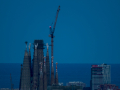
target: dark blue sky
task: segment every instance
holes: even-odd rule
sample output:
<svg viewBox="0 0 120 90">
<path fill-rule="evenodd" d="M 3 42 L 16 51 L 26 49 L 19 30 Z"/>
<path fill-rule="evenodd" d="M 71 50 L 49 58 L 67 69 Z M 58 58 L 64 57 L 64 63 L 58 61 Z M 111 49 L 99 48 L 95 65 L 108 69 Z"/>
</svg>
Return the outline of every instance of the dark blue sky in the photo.
<svg viewBox="0 0 120 90">
<path fill-rule="evenodd" d="M 51 23 L 55 21 L 56 11 L 57 10 L 59 5 L 61 6 L 58 18 L 54 35 L 55 35 L 54 42 L 54 62 L 63 63 L 120 63 L 120 0 L 0 0 L 0 63 L 22 63 L 24 57 L 25 43 L 23 42 L 27 41 L 31 43 L 33 43 L 35 39 L 43 39 L 44 43 L 48 43 L 51 44 L 51 40 L 49 36 L 48 38 L 49 32 L 49 27 Z M 49 48 L 49 53 L 51 56 L 50 51 L 51 53 L 51 48 Z M 32 53 L 32 58 L 33 56 L 33 49 L 31 49 Z M 44 53 L 46 56 L 46 50 L 45 48 Z"/>
</svg>

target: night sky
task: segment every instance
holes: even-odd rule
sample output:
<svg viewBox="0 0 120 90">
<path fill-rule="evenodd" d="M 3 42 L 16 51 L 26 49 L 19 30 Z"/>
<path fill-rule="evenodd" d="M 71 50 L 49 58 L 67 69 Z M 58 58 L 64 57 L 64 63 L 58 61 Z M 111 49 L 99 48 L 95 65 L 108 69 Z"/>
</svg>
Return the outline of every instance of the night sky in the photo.
<svg viewBox="0 0 120 90">
<path fill-rule="evenodd" d="M 0 0 L 0 63 L 23 63 L 24 54 L 26 46 L 25 45 L 25 41 L 29 41 L 27 42 L 32 43 L 37 39 L 38 40 L 43 39 L 45 44 L 47 44 L 45 43 L 51 44 L 51 39 L 52 38 L 48 37 L 49 33 L 49 27 L 53 21 L 54 24 L 57 9 L 58 9 L 59 4 L 61 6 L 57 21 L 57 22 L 54 35 L 55 35 L 54 42 L 54 62 L 63 63 L 115 63 L 119 63 L 120 65 L 120 0 Z M 49 47 L 49 55 L 51 55 L 51 47 Z M 33 59 L 33 48 L 31 48 L 32 57 Z M 46 46 L 44 50 L 44 55 L 46 55 Z"/>
</svg>

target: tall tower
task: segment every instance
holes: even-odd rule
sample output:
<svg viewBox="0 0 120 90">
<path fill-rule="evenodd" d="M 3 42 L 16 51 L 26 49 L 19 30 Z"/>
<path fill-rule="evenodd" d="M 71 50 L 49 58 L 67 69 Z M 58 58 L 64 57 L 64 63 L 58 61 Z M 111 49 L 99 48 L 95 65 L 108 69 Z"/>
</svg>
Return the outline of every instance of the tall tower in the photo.
<svg viewBox="0 0 120 90">
<path fill-rule="evenodd" d="M 27 42 L 25 42 L 26 44 L 26 48 L 24 56 L 23 66 L 21 78 L 21 90 L 29 90 L 30 88 L 31 83 L 30 78 L 31 80 L 30 73 L 30 67 L 29 58 L 27 50 Z"/>
<path fill-rule="evenodd" d="M 33 66 L 33 90 L 36 90 L 38 87 L 38 66 L 37 53 L 37 49 L 38 45 L 39 44 L 35 45 L 34 55 Z"/>
<path fill-rule="evenodd" d="M 55 80 L 55 84 L 58 85 L 58 76 L 57 65 L 59 63 L 56 63 L 56 71 Z"/>
<path fill-rule="evenodd" d="M 39 63 L 43 62 L 42 63 L 44 63 L 44 57 L 43 59 L 44 55 L 44 51 L 43 53 L 44 45 L 44 44 L 43 40 L 34 40 L 34 44 L 37 44 L 38 42 L 37 53 L 37 57 L 38 63 L 39 69 L 38 67 L 39 71 L 40 71 L 41 64 L 39 64 Z M 39 72 L 38 73 L 40 76 L 40 72 Z"/>
<path fill-rule="evenodd" d="M 46 61 L 46 66 L 47 78 L 47 86 L 50 86 L 50 64 L 49 59 L 49 55 L 48 48 L 49 50 L 48 46 L 49 47 L 48 43 L 46 44 L 47 48 Z"/>
<path fill-rule="evenodd" d="M 51 72 L 51 85 L 55 84 L 54 83 L 54 72 L 53 59 L 54 57 L 52 55 L 51 59 L 52 59 Z"/>
<path fill-rule="evenodd" d="M 29 58 L 30 70 L 31 68 L 31 50 L 30 52 L 31 43 L 29 43 L 29 53 L 28 54 Z M 31 73 L 31 72 L 30 71 L 30 73 Z"/>
<path fill-rule="evenodd" d="M 29 51 L 28 55 L 29 59 L 29 62 L 30 66 L 29 64 L 30 68 L 30 78 L 32 76 L 31 73 L 32 73 L 31 64 L 31 50 L 30 52 L 31 43 L 29 43 Z M 31 90 L 32 86 L 30 82 L 30 90 Z M 30 81 L 31 83 L 31 78 Z"/>
<path fill-rule="evenodd" d="M 43 80 L 44 84 L 44 90 L 47 90 L 47 76 L 46 69 L 45 58 L 47 57 L 44 57 L 44 75 L 43 73 L 44 77 L 44 82 Z"/>
<path fill-rule="evenodd" d="M 39 86 L 39 90 L 43 90 L 43 77 L 42 66 L 42 62 L 38 64 L 41 64 L 40 77 L 40 81 L 39 79 L 40 83 L 38 84 L 40 84 Z"/>
<path fill-rule="evenodd" d="M 38 63 L 37 63 L 38 65 L 38 72 L 37 70 L 38 74 L 37 77 L 39 78 L 37 79 L 40 80 L 40 71 L 39 73 L 41 65 L 42 64 L 38 64 L 41 63 L 41 62 L 44 63 L 44 58 L 43 60 L 44 54 L 43 50 L 44 48 L 44 44 L 43 40 L 34 40 L 34 44 L 38 44 L 37 49 L 37 59 Z M 39 87 L 40 84 L 38 83 L 41 81 L 38 81 L 38 82 L 37 86 L 38 85 L 37 87 Z M 43 67 L 42 66 L 42 68 L 43 68 Z"/>
<path fill-rule="evenodd" d="M 37 57 L 39 64 L 40 62 L 44 63 L 44 58 L 43 60 L 44 54 L 43 50 L 44 48 L 44 44 L 43 40 L 34 40 L 34 44 L 37 44 L 38 42 L 37 53 Z M 40 66 L 39 69 L 40 71 Z"/>
</svg>

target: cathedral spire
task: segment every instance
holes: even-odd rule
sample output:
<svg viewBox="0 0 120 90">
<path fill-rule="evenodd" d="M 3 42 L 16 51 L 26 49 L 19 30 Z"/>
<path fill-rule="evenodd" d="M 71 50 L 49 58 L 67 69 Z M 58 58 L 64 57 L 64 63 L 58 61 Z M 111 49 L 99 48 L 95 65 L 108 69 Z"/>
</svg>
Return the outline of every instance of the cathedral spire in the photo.
<svg viewBox="0 0 120 90">
<path fill-rule="evenodd" d="M 31 43 L 29 43 L 29 47 L 28 45 L 29 49 L 29 53 L 28 54 L 29 60 L 29 64 L 30 72 L 30 78 L 32 74 L 31 73 L 32 72 L 31 65 L 31 50 L 30 52 Z M 32 85 L 31 83 L 30 86 Z M 29 87 L 29 89 L 30 89 L 30 88 Z"/>
<path fill-rule="evenodd" d="M 21 74 L 21 82 L 20 86 L 21 84 L 20 88 L 21 90 L 25 90 L 30 88 L 31 82 L 30 68 L 29 64 L 30 66 L 29 59 L 29 58 L 27 50 L 27 42 L 25 42 L 26 46 L 25 54 L 24 55 L 23 66 L 21 70 L 22 71 Z M 26 72 L 27 72 L 27 73 L 26 74 Z"/>
<path fill-rule="evenodd" d="M 27 44 L 28 42 L 27 41 L 25 42 L 26 46 L 25 52 L 24 56 L 28 56 L 27 48 Z"/>
<path fill-rule="evenodd" d="M 58 63 L 56 61 L 56 73 L 57 71 L 57 65 Z"/>
<path fill-rule="evenodd" d="M 49 55 L 48 51 L 49 47 L 48 43 L 46 43 L 47 51 L 47 55 L 45 56 L 49 56 Z"/>
<path fill-rule="evenodd" d="M 46 44 L 47 48 L 47 52 L 49 47 L 48 43 L 46 43 Z"/>
<path fill-rule="evenodd" d="M 40 79 L 39 90 L 43 90 L 43 77 L 42 66 L 42 62 L 39 63 L 41 67 L 40 72 Z"/>
<path fill-rule="evenodd" d="M 37 52 L 38 42 L 35 46 L 34 54 L 33 67 L 33 88 L 32 86 L 33 90 L 36 90 L 38 87 L 38 63 L 37 56 Z"/>
<path fill-rule="evenodd" d="M 30 50 L 31 44 L 30 42 L 28 48 L 29 46 L 29 55 L 28 53 L 30 64 L 30 68 L 31 66 L 31 51 Z"/>
<path fill-rule="evenodd" d="M 27 49 L 27 42 L 28 44 L 27 40 L 25 43 L 26 45 L 26 51 Z"/>
<path fill-rule="evenodd" d="M 58 76 L 57 65 L 58 63 L 56 61 L 56 71 L 55 80 L 55 84 L 58 85 Z"/>
<path fill-rule="evenodd" d="M 55 84 L 54 83 L 54 72 L 53 61 L 53 57 L 54 59 L 53 55 L 51 58 L 52 60 L 51 73 L 51 85 Z"/>
<path fill-rule="evenodd" d="M 30 51 L 31 43 L 29 43 L 29 53 Z"/>
<path fill-rule="evenodd" d="M 47 42 L 46 45 L 47 49 L 46 58 L 46 67 L 47 79 L 47 86 L 50 86 L 50 68 L 49 55 L 49 50 L 48 52 L 49 48 L 48 49 L 49 46 Z"/>
<path fill-rule="evenodd" d="M 47 90 L 47 76 L 46 69 L 45 58 L 47 57 L 44 57 L 44 90 Z"/>
</svg>

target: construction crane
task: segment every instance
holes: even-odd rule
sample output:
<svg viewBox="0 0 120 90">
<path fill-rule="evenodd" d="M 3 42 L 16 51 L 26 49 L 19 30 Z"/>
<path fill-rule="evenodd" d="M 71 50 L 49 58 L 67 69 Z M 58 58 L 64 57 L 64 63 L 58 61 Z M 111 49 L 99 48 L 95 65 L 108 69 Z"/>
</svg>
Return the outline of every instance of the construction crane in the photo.
<svg viewBox="0 0 120 90">
<path fill-rule="evenodd" d="M 13 86 L 14 86 L 12 83 L 12 78 L 10 73 L 10 80 L 11 86 L 11 90 L 13 90 Z"/>
<path fill-rule="evenodd" d="M 54 23 L 54 27 L 53 28 L 50 26 L 49 25 L 50 31 L 49 37 L 51 37 L 51 58 L 53 55 L 53 42 L 54 34 L 53 36 L 54 33 L 57 20 L 59 11 L 60 11 L 60 6 L 59 6 L 56 14 L 56 18 Z"/>
</svg>

